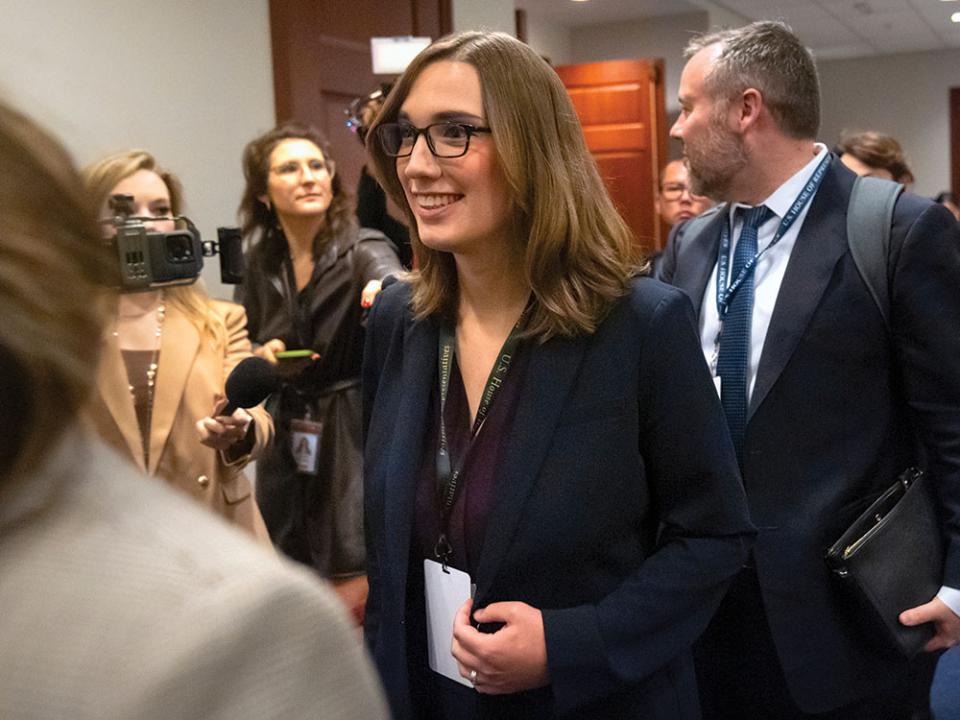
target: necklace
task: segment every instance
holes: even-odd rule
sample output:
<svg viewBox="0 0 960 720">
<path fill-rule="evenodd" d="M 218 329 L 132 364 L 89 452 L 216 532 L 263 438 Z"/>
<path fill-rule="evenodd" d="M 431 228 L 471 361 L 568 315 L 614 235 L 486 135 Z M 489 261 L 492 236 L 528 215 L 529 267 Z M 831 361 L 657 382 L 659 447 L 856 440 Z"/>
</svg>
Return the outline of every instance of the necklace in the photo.
<svg viewBox="0 0 960 720">
<path fill-rule="evenodd" d="M 164 295 L 161 294 L 160 301 L 156 309 L 156 324 L 152 352 L 146 372 L 146 408 L 144 425 L 141 430 L 145 466 L 149 471 L 150 447 L 150 437 L 158 363 L 166 308 Z M 132 400 L 136 405 L 136 390 L 133 384 L 128 382 L 128 389 Z M 113 332 L 114 337 L 119 338 L 118 325 Z"/>
</svg>

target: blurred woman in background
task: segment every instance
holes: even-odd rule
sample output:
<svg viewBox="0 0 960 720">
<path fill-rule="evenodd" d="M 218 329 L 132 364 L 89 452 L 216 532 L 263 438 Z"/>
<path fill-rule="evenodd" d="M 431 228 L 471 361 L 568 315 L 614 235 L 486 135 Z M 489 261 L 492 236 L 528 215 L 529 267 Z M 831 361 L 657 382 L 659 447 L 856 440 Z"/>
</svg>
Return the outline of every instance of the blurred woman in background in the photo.
<svg viewBox="0 0 960 720">
<path fill-rule="evenodd" d="M 897 138 L 872 130 L 844 134 L 834 151 L 845 165 L 858 175 L 878 177 L 894 181 L 909 186 L 915 179 L 907 163 L 903 149 Z"/>
<path fill-rule="evenodd" d="M 358 229 L 352 203 L 342 187 L 330 150 L 316 128 L 290 123 L 274 129 L 248 143 L 243 158 L 246 186 L 240 208 L 243 234 L 252 247 L 248 250 L 244 282 L 236 294 L 246 308 L 251 336 L 259 355 L 274 363 L 288 380 L 266 403 L 277 424 L 276 442 L 257 464 L 257 497 L 274 543 L 289 556 L 329 578 L 359 622 L 367 596 L 362 514 L 360 373 L 365 313 L 385 276 L 401 269 L 393 247 L 380 232 Z M 304 350 L 307 358 L 284 358 L 282 352 Z"/>
<path fill-rule="evenodd" d="M 102 339 L 104 345 L 96 392 L 86 412 L 100 436 L 146 473 L 164 479 L 269 545 L 269 537 L 242 467 L 268 444 L 274 430 L 271 418 L 262 408 L 238 409 L 230 417 L 216 414 L 224 405 L 224 381 L 238 362 L 252 355 L 243 307 L 209 298 L 195 284 L 117 294 L 115 319 Z M 168 232 L 175 228 L 174 217 L 182 212 L 182 190 L 176 176 L 160 168 L 151 154 L 140 149 L 115 153 L 87 167 L 83 174 L 88 189 L 100 209 L 105 235 L 113 231 L 110 197 L 120 194 L 132 196 L 131 215 L 149 219 L 144 223 L 149 231 Z"/>
</svg>

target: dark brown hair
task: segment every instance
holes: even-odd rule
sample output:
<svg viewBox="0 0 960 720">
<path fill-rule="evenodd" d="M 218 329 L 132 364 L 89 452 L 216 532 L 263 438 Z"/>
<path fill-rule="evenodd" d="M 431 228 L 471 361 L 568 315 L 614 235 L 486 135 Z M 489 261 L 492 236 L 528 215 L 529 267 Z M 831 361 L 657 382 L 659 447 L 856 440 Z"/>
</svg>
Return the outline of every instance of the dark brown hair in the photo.
<svg viewBox="0 0 960 720">
<path fill-rule="evenodd" d="M 244 149 L 242 162 L 246 183 L 239 209 L 242 232 L 247 242 L 252 245 L 248 257 L 252 265 L 261 264 L 265 267 L 273 269 L 279 266 L 288 249 L 274 210 L 266 205 L 260 198 L 267 194 L 270 158 L 273 151 L 283 140 L 300 139 L 310 141 L 321 150 L 325 159 L 335 161 L 325 138 L 319 130 L 312 126 L 295 122 L 287 122 L 259 136 L 248 143 Z M 336 236 L 355 225 L 354 210 L 351 196 L 342 186 L 339 174 L 335 172 L 332 178 L 332 201 L 326 212 L 326 222 L 314 242 L 314 255 L 318 254 L 329 238 Z"/>
</svg>

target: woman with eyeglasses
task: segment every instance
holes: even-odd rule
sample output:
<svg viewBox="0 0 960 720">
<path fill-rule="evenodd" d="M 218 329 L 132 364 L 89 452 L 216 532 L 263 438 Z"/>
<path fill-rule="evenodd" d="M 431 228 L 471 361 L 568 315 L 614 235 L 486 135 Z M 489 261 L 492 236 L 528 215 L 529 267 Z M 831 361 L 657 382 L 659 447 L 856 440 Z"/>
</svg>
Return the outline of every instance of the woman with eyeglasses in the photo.
<svg viewBox="0 0 960 720">
<path fill-rule="evenodd" d="M 275 364 L 286 382 L 266 403 L 276 423 L 276 441 L 257 463 L 256 495 L 273 541 L 284 553 L 329 578 L 358 621 L 362 618 L 367 588 L 362 520 L 362 484 L 360 379 L 365 313 L 385 276 L 401 269 L 392 246 L 381 233 L 357 228 L 352 203 L 343 189 L 330 151 L 317 129 L 291 122 L 276 128 L 248 143 L 243 158 L 246 186 L 240 208 L 243 236 L 253 245 L 248 249 L 244 282 L 236 295 L 246 308 L 251 337 L 257 354 Z"/>
<path fill-rule="evenodd" d="M 238 409 L 229 416 L 218 415 L 225 404 L 224 383 L 235 366 L 252 355 L 243 309 L 234 304 L 211 299 L 198 286 L 190 285 L 121 293 L 116 296 L 116 316 L 103 337 L 96 392 L 86 408 L 86 417 L 101 437 L 146 474 L 160 478 L 212 509 L 215 513 L 269 545 L 267 530 L 256 504 L 244 466 L 259 455 L 272 439 L 273 421 L 262 408 Z M 159 166 L 153 155 L 141 149 L 115 153 L 88 166 L 83 174 L 87 192 L 100 210 L 104 235 L 113 234 L 111 196 L 130 195 L 132 215 L 143 219 L 148 231 L 171 232 L 182 209 L 182 188 L 176 176 Z"/>
<path fill-rule="evenodd" d="M 468 32 L 441 39 L 422 52 L 400 77 L 371 131 L 368 146 L 378 178 L 409 218 L 419 268 L 380 294 L 369 319 L 364 361 L 365 495 L 370 589 L 365 632 L 396 718 L 696 718 L 699 714 L 690 650 L 747 555 L 752 530 L 723 414 L 699 348 L 692 307 L 684 294 L 636 273 L 630 233 L 606 193 L 565 89 L 552 69 L 526 45 L 504 34 Z"/>
</svg>

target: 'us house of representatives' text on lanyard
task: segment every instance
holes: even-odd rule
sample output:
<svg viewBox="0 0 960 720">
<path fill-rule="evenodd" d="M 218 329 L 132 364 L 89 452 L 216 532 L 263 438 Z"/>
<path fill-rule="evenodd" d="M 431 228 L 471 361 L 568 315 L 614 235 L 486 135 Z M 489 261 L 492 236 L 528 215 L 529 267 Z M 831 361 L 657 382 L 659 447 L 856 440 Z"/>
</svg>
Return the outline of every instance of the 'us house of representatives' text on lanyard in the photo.
<svg viewBox="0 0 960 720">
<path fill-rule="evenodd" d="M 765 248 L 757 251 L 751 259 L 747 261 L 737 276 L 729 281 L 731 233 L 729 221 L 722 225 L 718 254 L 718 264 L 716 290 L 716 301 L 721 330 L 716 339 L 714 357 L 711 363 L 711 371 L 716 375 L 716 360 L 724 319 L 734 296 L 744 281 L 754 270 L 756 263 L 762 255 L 775 246 L 791 227 L 816 192 L 830 164 L 830 156 L 828 153 L 817 167 L 812 176 L 782 220 L 773 238 Z"/>
<path fill-rule="evenodd" d="M 759 258 L 777 244 L 794 223 L 815 193 L 829 165 L 831 155 L 827 154 L 818 166 L 807 184 L 798 196 L 780 224 L 773 239 L 764 249 L 758 251 L 743 267 L 737 277 L 728 283 L 730 256 L 731 233 L 729 223 L 724 223 L 721 232 L 718 260 L 718 268 L 716 292 L 718 312 L 721 322 L 725 316 L 732 298 L 745 279 L 753 270 Z"/>
<path fill-rule="evenodd" d="M 488 376 L 472 428 L 470 442 L 459 463 L 454 469 L 448 444 L 445 426 L 445 410 L 456 340 L 454 331 L 445 325 L 440 328 L 438 346 L 438 360 L 440 391 L 440 440 L 436 458 L 437 496 L 440 513 L 440 532 L 434 550 L 437 559 L 446 566 L 452 553 L 452 547 L 448 538 L 450 517 L 460 484 L 463 462 L 478 434 L 503 383 L 520 339 L 520 331 L 527 314 L 525 310 L 506 339 Z"/>
</svg>

